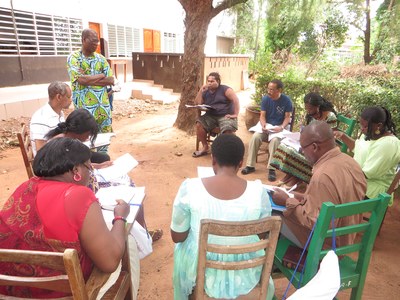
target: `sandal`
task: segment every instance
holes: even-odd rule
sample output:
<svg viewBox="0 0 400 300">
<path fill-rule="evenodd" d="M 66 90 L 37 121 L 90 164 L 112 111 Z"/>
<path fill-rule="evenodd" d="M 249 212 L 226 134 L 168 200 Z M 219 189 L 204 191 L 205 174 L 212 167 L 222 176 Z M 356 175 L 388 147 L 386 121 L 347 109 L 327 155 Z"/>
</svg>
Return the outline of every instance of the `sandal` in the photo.
<svg viewBox="0 0 400 300">
<path fill-rule="evenodd" d="M 211 152 L 207 151 L 195 151 L 194 153 L 193 151 L 192 157 L 196 158 L 207 155 Z"/>
<path fill-rule="evenodd" d="M 151 237 L 153 242 L 155 242 L 160 239 L 163 235 L 163 230 L 161 229 L 158 229 L 154 230 L 149 230 L 148 232 Z"/>
</svg>

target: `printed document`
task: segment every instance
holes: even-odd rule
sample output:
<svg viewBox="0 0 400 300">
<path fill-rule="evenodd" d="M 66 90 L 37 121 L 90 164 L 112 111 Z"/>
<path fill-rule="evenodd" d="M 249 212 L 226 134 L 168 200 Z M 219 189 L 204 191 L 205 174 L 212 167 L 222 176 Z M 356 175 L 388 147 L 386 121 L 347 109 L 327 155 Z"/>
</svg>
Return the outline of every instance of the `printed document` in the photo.
<svg viewBox="0 0 400 300">
<path fill-rule="evenodd" d="M 113 163 L 110 167 L 95 170 L 95 174 L 96 176 L 100 176 L 106 181 L 111 181 L 114 179 L 121 177 L 125 175 L 138 165 L 138 163 L 128 152 L 120 157 L 113 161 Z"/>
</svg>

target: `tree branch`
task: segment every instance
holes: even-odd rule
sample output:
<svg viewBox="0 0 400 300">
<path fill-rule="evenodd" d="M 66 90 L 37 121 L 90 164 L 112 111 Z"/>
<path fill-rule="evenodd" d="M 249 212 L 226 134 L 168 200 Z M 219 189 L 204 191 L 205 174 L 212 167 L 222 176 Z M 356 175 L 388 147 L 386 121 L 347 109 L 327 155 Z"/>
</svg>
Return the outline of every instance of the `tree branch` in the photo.
<svg viewBox="0 0 400 300">
<path fill-rule="evenodd" d="M 222 11 L 226 9 L 230 8 L 238 4 L 247 2 L 247 0 L 225 0 L 213 9 L 211 13 L 211 18 L 213 18 L 217 15 Z M 178 0 L 181 1 L 183 0 Z"/>
</svg>

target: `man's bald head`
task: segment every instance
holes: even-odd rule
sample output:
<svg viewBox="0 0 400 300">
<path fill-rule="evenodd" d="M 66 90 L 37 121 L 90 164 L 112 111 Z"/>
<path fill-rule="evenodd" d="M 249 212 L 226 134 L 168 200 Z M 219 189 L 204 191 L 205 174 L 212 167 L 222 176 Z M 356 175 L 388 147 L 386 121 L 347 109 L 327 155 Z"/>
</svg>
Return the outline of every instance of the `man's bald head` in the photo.
<svg viewBox="0 0 400 300">
<path fill-rule="evenodd" d="M 332 149 L 336 147 L 335 140 L 332 129 L 326 122 L 320 121 L 314 121 L 309 125 L 304 128 L 301 134 L 300 141 L 304 154 L 309 161 L 313 164 L 322 156 L 327 152 Z"/>
</svg>

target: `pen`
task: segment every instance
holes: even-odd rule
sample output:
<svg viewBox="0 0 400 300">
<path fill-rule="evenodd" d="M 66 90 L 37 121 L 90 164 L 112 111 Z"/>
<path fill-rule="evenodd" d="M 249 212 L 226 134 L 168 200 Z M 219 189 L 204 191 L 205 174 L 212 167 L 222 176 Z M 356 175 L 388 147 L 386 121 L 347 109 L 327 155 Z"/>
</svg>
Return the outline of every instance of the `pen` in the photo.
<svg viewBox="0 0 400 300">
<path fill-rule="evenodd" d="M 114 211 L 114 208 L 113 207 L 101 206 L 101 210 L 102 209 L 109 211 Z"/>
<path fill-rule="evenodd" d="M 141 204 L 135 203 L 129 203 L 130 206 L 141 206 Z"/>
</svg>

